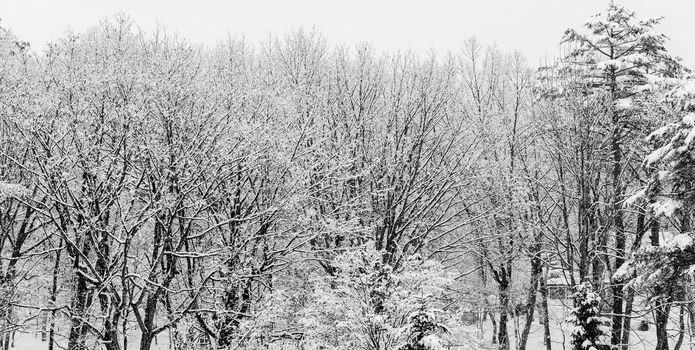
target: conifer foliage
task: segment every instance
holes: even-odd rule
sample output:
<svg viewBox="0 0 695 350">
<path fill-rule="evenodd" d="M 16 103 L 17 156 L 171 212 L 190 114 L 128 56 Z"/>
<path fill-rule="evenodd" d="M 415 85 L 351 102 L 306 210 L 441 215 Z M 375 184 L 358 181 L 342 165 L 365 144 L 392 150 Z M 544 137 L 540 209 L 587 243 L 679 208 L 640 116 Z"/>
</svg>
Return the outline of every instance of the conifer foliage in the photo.
<svg viewBox="0 0 695 350">
<path fill-rule="evenodd" d="M 605 317 L 600 316 L 600 308 L 601 298 L 593 289 L 591 284 L 585 282 L 576 286 L 573 296 L 577 304 L 567 321 L 574 325 L 571 342 L 573 350 L 605 350 L 609 349 L 610 337 L 609 319 Z"/>
</svg>

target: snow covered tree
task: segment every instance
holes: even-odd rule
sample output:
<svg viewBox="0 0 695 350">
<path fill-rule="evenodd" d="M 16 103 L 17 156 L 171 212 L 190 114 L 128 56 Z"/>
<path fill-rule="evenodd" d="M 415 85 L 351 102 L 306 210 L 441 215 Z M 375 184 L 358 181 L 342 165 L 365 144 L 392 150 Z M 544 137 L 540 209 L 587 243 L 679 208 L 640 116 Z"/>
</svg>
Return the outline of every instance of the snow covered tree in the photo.
<svg viewBox="0 0 695 350">
<path fill-rule="evenodd" d="M 444 345 L 442 340 L 439 334 L 448 332 L 447 327 L 438 323 L 435 315 L 427 310 L 424 302 L 419 309 L 411 314 L 409 318 L 409 323 L 404 331 L 407 335 L 407 343 L 399 348 L 399 350 L 444 350 Z"/>
<path fill-rule="evenodd" d="M 39 80 L 41 76 L 40 64 L 26 42 L 21 41 L 8 30 L 0 26 L 0 141 L 0 234 L 0 348 L 9 348 L 15 332 L 23 328 L 28 319 L 40 317 L 47 322 L 46 313 L 40 313 L 45 304 L 46 288 L 36 287 L 49 284 L 48 274 L 38 271 L 45 268 L 52 254 L 47 252 L 57 240 L 46 231 L 41 229 L 47 223 L 40 217 L 38 207 L 42 206 L 44 197 L 34 196 L 38 187 L 31 170 L 36 164 L 34 158 L 28 154 L 34 140 L 17 130 L 30 124 L 37 110 L 37 102 L 42 96 Z M 25 305 L 30 298 L 41 302 Z"/>
<path fill-rule="evenodd" d="M 668 315 L 672 304 L 684 301 L 695 262 L 691 217 L 695 198 L 695 83 L 679 77 L 683 68 L 664 50 L 665 36 L 652 32 L 660 20 L 637 20 L 633 13 L 611 2 L 606 13 L 593 17 L 582 31 L 568 30 L 564 39 L 569 54 L 555 68 L 539 101 L 533 93 L 535 80 L 523 57 L 469 41 L 461 55 L 379 54 L 367 45 L 333 50 L 319 33 L 299 30 L 257 46 L 233 38 L 209 51 L 158 28 L 147 35 L 123 15 L 49 44 L 43 55 L 33 55 L 28 45 L 0 28 L 0 348 L 15 330 L 50 329 L 48 349 L 152 349 L 167 333 L 174 349 L 276 349 L 291 341 L 298 349 L 439 350 L 468 339 L 448 339 L 469 331 L 451 320 L 475 319 L 497 348 L 522 350 L 536 342 L 533 321 L 540 293 L 546 346 L 551 349 L 546 267 L 560 264 L 568 284 L 577 286 L 571 321 L 576 327 L 572 342 L 574 349 L 597 349 L 627 347 L 633 294 L 639 288 L 648 293 L 656 311 L 658 350 L 666 350 Z M 666 118 L 676 121 L 643 138 Z M 641 168 L 647 143 L 656 148 Z M 647 184 L 631 201 L 625 194 Z M 605 288 L 606 275 L 617 269 L 614 280 Z M 490 319 L 494 332 L 485 332 L 481 324 Z M 649 231 L 652 245 L 638 249 Z M 614 318 L 612 334 L 606 314 Z M 624 262 L 631 243 L 634 254 Z"/>
<path fill-rule="evenodd" d="M 571 335 L 572 350 L 606 350 L 610 348 L 610 320 L 600 315 L 600 306 L 601 298 L 587 281 L 576 286 L 573 297 L 577 304 L 566 321 L 574 325 Z"/>
<path fill-rule="evenodd" d="M 695 184 L 695 156 L 693 142 L 695 135 L 695 79 L 688 77 L 682 79 L 665 79 L 657 80 L 653 83 L 673 87 L 664 97 L 666 104 L 663 108 L 663 113 L 672 114 L 677 121 L 666 125 L 652 132 L 647 139 L 652 144 L 653 152 L 646 157 L 644 164 L 653 174 L 648 185 L 633 196 L 629 201 L 642 200 L 648 202 L 648 209 L 655 219 L 664 218 L 675 223 L 673 228 L 676 232 L 669 234 L 666 241 L 662 243 L 660 231 L 652 229 L 651 246 L 638 249 L 626 264 L 616 271 L 614 279 L 618 281 L 630 281 L 630 286 L 647 291 L 650 300 L 655 308 L 657 340 L 657 349 L 668 349 L 668 336 L 666 329 L 672 302 L 677 301 L 678 296 L 682 297 L 691 268 L 695 263 L 695 250 L 691 222 L 692 210 L 695 200 L 691 190 Z"/>
<path fill-rule="evenodd" d="M 627 237 L 626 232 L 626 211 L 623 207 L 626 189 L 634 178 L 639 178 L 640 174 L 631 174 L 629 164 L 641 158 L 627 151 L 631 146 L 638 150 L 641 139 L 636 132 L 649 127 L 648 108 L 654 87 L 651 83 L 655 78 L 675 77 L 682 73 L 682 68 L 678 59 L 669 55 L 665 47 L 666 37 L 654 31 L 654 27 L 659 24 L 660 19 L 637 20 L 635 13 L 611 1 L 606 12 L 592 17 L 584 26 L 582 31 L 568 29 L 562 42 L 567 44 L 570 51 L 565 60 L 577 67 L 586 78 L 594 97 L 604 101 L 605 111 L 610 122 L 606 127 L 609 133 L 610 155 L 610 204 L 607 217 L 615 243 L 611 255 L 615 256 L 613 263 L 607 260 L 609 272 L 613 272 L 625 262 Z M 616 283 L 611 286 L 612 295 L 613 331 L 611 343 L 615 345 L 620 344 L 629 332 L 629 322 L 623 323 L 623 284 Z"/>
</svg>

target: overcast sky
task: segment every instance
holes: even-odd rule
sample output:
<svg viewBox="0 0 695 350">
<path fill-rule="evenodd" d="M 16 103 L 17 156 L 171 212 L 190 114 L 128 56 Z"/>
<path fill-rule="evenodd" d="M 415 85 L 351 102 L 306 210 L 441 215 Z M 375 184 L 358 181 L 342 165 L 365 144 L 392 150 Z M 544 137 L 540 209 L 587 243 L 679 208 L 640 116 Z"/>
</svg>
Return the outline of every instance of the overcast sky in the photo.
<svg viewBox="0 0 695 350">
<path fill-rule="evenodd" d="M 369 41 L 377 48 L 386 50 L 409 49 L 422 52 L 432 49 L 442 51 L 459 49 L 465 39 L 475 36 L 484 44 L 494 44 L 503 49 L 519 49 L 534 66 L 546 55 L 550 57 L 555 56 L 564 28 L 580 26 L 589 16 L 606 9 L 608 0 L 345 0 L 341 1 L 323 0 L 244 0 L 202 0 L 192 1 L 170 0 L 1 0 L 0 5 L 0 25 L 10 28 L 22 39 L 30 42 L 35 49 L 42 49 L 46 43 L 64 34 L 67 28 L 80 32 L 100 19 L 118 12 L 129 14 L 141 28 L 149 30 L 158 22 L 194 42 L 213 44 L 225 38 L 228 34 L 243 34 L 253 41 L 263 40 L 271 33 L 282 33 L 300 26 L 317 27 L 330 42 L 348 44 Z M 672 54 L 682 57 L 688 66 L 695 67 L 695 0 L 623 0 L 640 18 L 665 16 L 659 30 L 671 38 L 668 47 Z"/>
</svg>

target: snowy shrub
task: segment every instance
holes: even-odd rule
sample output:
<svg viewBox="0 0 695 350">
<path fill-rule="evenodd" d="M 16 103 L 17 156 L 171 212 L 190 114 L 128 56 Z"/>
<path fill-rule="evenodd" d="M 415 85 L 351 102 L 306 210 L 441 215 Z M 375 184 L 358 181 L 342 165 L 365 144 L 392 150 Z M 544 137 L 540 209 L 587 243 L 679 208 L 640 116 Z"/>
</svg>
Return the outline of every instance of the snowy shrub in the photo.
<svg viewBox="0 0 695 350">
<path fill-rule="evenodd" d="M 9 198 L 20 198 L 24 197 L 28 195 L 28 191 L 25 187 L 21 185 L 8 183 L 4 182 L 0 182 L 0 202 L 1 202 Z"/>
<path fill-rule="evenodd" d="M 571 315 L 566 321 L 574 326 L 571 335 L 572 339 L 571 342 L 573 350 L 603 350 L 609 348 L 610 340 L 610 319 L 600 316 L 600 305 L 601 299 L 599 295 L 593 291 L 592 286 L 587 282 L 577 285 L 573 296 L 577 306 L 571 311 Z"/>
<path fill-rule="evenodd" d="M 406 335 L 406 344 L 402 345 L 398 350 L 437 350 L 444 349 L 443 345 L 444 341 L 440 336 L 441 333 L 448 333 L 447 327 L 438 323 L 435 315 L 425 309 L 424 303 L 421 308 L 413 313 L 410 317 L 408 325 L 404 329 Z"/>
<path fill-rule="evenodd" d="M 338 271 L 335 276 L 315 276 L 315 285 L 312 297 L 314 303 L 302 311 L 302 326 L 305 331 L 309 348 L 352 349 L 434 349 L 443 341 L 436 335 L 444 332 L 445 328 L 437 322 L 447 316 L 440 308 L 440 299 L 444 288 L 452 282 L 439 263 L 414 257 L 407 260 L 396 271 L 389 265 L 383 263 L 382 253 L 370 248 L 363 248 L 338 255 L 333 263 Z"/>
</svg>

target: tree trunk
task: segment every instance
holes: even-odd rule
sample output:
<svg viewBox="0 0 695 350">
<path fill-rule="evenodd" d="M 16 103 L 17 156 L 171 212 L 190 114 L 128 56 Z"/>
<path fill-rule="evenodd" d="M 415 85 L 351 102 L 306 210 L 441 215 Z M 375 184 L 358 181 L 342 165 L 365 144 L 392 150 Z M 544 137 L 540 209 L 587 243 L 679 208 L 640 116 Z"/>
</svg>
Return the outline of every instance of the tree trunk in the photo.
<svg viewBox="0 0 695 350">
<path fill-rule="evenodd" d="M 498 345 L 498 349 L 503 350 L 509 350 L 510 346 L 509 342 L 509 338 L 507 325 L 508 317 L 508 310 L 509 304 L 508 287 L 507 283 L 500 283 L 499 290 L 500 318 L 499 322 L 499 326 L 497 335 Z"/>
<path fill-rule="evenodd" d="M 539 280 L 541 277 L 542 270 L 541 265 L 541 261 L 539 256 L 540 252 L 536 252 L 532 258 L 531 265 L 531 278 L 525 311 L 526 320 L 522 332 L 520 339 L 518 343 L 517 349 L 521 350 L 525 350 L 533 319 L 537 297 Z"/>
<path fill-rule="evenodd" d="M 71 327 L 68 339 L 68 349 L 75 350 L 86 350 L 85 343 L 86 332 L 87 328 L 84 321 L 88 309 L 89 299 L 87 283 L 86 279 L 79 270 L 79 256 L 75 256 L 75 261 L 73 269 L 75 276 L 74 288 L 71 305 Z"/>
<path fill-rule="evenodd" d="M 655 350 L 669 350 L 668 341 L 668 335 L 667 330 L 668 320 L 670 309 L 670 302 L 666 296 L 658 299 L 655 311 L 655 323 L 657 342 Z"/>
<path fill-rule="evenodd" d="M 492 326 L 492 338 L 491 340 L 492 344 L 497 344 L 497 323 L 494 315 L 492 312 L 488 312 L 488 315 L 490 319 Z"/>
<path fill-rule="evenodd" d="M 149 350 L 151 346 L 152 340 L 154 336 L 154 317 L 157 311 L 157 300 L 160 295 L 156 292 L 153 294 L 151 294 L 146 298 L 144 314 L 144 318 L 141 322 L 140 327 L 141 331 L 140 350 Z M 138 311 L 134 309 L 134 314 L 135 312 L 137 316 Z M 134 305 L 133 308 L 138 307 Z"/>
<path fill-rule="evenodd" d="M 55 262 L 53 268 L 52 275 L 51 296 L 50 294 L 51 308 L 51 316 L 49 332 L 48 346 L 48 350 L 54 350 L 55 338 L 56 312 L 56 308 L 58 285 L 58 278 L 60 267 L 60 263 L 61 253 L 63 249 L 63 242 L 61 239 L 60 245 L 56 253 Z"/>
<path fill-rule="evenodd" d="M 548 292 L 545 275 L 540 278 L 540 288 L 541 300 L 543 312 L 544 336 L 544 343 L 546 346 L 546 350 L 552 350 L 549 321 L 548 298 Z"/>
<path fill-rule="evenodd" d="M 667 290 L 657 287 L 654 294 L 658 296 L 656 300 L 656 307 L 654 313 L 657 342 L 655 350 L 669 350 L 667 328 L 670 309 L 670 301 L 671 293 L 670 288 Z M 657 217 L 652 218 L 650 235 L 651 245 L 657 247 L 660 243 L 660 224 Z"/>
<path fill-rule="evenodd" d="M 631 323 L 634 298 L 634 289 L 631 287 L 629 287 L 627 295 L 625 299 L 625 317 L 623 321 L 622 333 L 621 342 L 621 350 L 628 350 L 630 341 Z"/>
<path fill-rule="evenodd" d="M 118 340 L 118 330 L 117 328 L 120 316 L 120 309 L 113 310 L 114 305 L 109 305 L 107 306 L 102 306 L 102 312 L 107 313 L 104 315 L 105 319 L 103 323 L 104 327 L 102 340 L 106 350 L 120 350 L 120 344 Z M 104 305 L 105 300 L 102 300 L 102 305 Z M 128 336 L 124 334 L 124 338 Z M 107 299 L 107 296 L 102 298 Z"/>
<path fill-rule="evenodd" d="M 46 333 L 48 321 L 47 318 L 47 314 L 44 312 L 42 312 L 41 321 L 41 332 L 40 330 L 41 336 L 41 342 L 46 342 L 47 340 L 47 331 Z"/>
<path fill-rule="evenodd" d="M 679 335 L 676 343 L 673 350 L 679 350 L 682 345 L 684 339 L 685 327 L 685 323 L 684 319 L 685 313 L 685 305 L 681 305 L 680 307 L 679 314 Z"/>
<path fill-rule="evenodd" d="M 633 307 L 635 290 L 631 287 L 629 287 L 625 301 L 625 318 L 623 322 L 621 344 L 621 350 L 629 350 L 630 341 L 631 325 Z M 631 248 L 633 252 L 640 248 L 642 239 L 646 231 L 645 222 L 645 217 L 646 213 L 643 205 L 640 205 L 638 211 L 636 226 L 636 235 Z M 631 277 L 633 280 L 636 276 L 636 272 L 633 272 Z"/>
<path fill-rule="evenodd" d="M 612 311 L 613 315 L 612 320 L 612 330 L 611 343 L 614 347 L 621 343 L 623 337 L 622 332 L 625 326 L 623 323 L 624 322 L 623 309 L 623 284 L 616 283 L 611 286 L 613 295 L 612 306 Z M 616 262 L 618 259 L 616 257 Z"/>
</svg>

